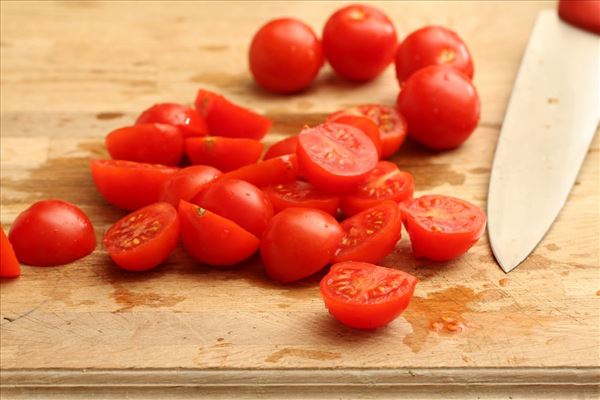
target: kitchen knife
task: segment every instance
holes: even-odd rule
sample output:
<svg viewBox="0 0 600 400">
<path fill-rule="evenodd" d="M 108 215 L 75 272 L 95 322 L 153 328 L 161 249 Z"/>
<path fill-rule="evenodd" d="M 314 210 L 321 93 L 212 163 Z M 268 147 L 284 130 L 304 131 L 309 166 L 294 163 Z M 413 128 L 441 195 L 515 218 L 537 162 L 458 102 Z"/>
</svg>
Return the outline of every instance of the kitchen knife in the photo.
<svg viewBox="0 0 600 400">
<path fill-rule="evenodd" d="M 539 13 L 522 61 L 505 116 L 496 150 L 491 174 L 488 197 L 488 229 L 490 242 L 495 258 L 506 273 L 520 264 L 536 247 L 550 227 L 567 199 L 597 128 L 600 116 L 600 36 L 561 21 L 554 10 L 546 10 Z"/>
</svg>

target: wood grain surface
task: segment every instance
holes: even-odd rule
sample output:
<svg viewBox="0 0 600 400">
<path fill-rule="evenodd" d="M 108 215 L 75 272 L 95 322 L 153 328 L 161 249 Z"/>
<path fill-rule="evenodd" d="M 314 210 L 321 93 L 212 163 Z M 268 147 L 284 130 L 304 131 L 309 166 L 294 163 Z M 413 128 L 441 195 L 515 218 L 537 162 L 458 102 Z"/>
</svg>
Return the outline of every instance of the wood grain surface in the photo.
<svg viewBox="0 0 600 400">
<path fill-rule="evenodd" d="M 495 263 L 485 237 L 464 257 L 445 264 L 413 259 L 406 234 L 383 264 L 410 272 L 421 280 L 408 311 L 387 327 L 371 333 L 344 328 L 327 314 L 317 290 L 321 274 L 285 287 L 267 280 L 257 256 L 237 268 L 222 270 L 198 265 L 179 247 L 161 268 L 142 274 L 127 273 L 114 267 L 101 245 L 90 257 L 59 268 L 24 267 L 20 279 L 1 282 L 0 360 L 2 392 L 6 397 L 86 397 L 92 392 L 103 398 L 164 396 L 187 398 L 271 397 L 276 398 L 398 398 L 504 398 L 508 396 L 539 398 L 598 398 L 600 374 L 600 292 L 599 141 L 597 135 L 564 210 L 535 252 L 515 271 L 506 276 Z M 267 144 L 321 121 L 332 110 L 367 102 L 393 104 L 398 91 L 392 67 L 374 82 L 360 86 L 339 80 L 326 66 L 313 87 L 303 94 L 283 98 L 264 93 L 252 83 L 245 60 L 250 39 L 261 23 L 278 16 L 296 16 L 320 31 L 328 15 L 343 3 L 329 2 L 148 2 L 1 2 L 1 223 L 7 230 L 18 213 L 39 199 L 59 198 L 76 203 L 91 217 L 98 237 L 124 213 L 106 204 L 93 187 L 88 168 L 88 159 L 108 157 L 102 139 L 112 129 L 132 123 L 139 112 L 154 103 L 169 101 L 191 103 L 199 86 L 217 91 L 272 118 L 275 124 Z M 424 24 L 443 24 L 456 30 L 467 41 L 476 62 L 475 82 L 482 100 L 482 120 L 472 138 L 457 150 L 434 154 L 408 141 L 393 160 L 416 177 L 417 194 L 440 193 L 462 197 L 485 208 L 490 168 L 502 118 L 531 27 L 539 10 L 555 7 L 554 2 L 432 2 L 376 2 L 394 20 L 401 38 Z"/>
</svg>

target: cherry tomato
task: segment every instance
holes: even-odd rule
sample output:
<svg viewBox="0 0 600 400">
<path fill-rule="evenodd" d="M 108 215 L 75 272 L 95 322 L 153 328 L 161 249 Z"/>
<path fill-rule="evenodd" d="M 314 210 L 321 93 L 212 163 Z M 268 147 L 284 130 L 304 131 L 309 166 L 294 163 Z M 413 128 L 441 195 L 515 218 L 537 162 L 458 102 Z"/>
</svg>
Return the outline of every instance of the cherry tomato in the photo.
<svg viewBox="0 0 600 400">
<path fill-rule="evenodd" d="M 595 33 L 600 34 L 600 0 L 560 0 L 559 2 L 558 11 L 559 17 L 565 21 L 578 27 Z"/>
<path fill-rule="evenodd" d="M 183 139 L 180 130 L 176 127 L 164 124 L 147 123 L 121 128 L 113 131 L 107 136 L 105 141 L 108 151 L 113 159 L 175 166 L 180 162 L 183 151 Z"/>
<path fill-rule="evenodd" d="M 272 123 L 271 120 L 252 111 L 237 105 L 224 98 L 223 96 L 201 89 L 197 95 L 195 103 L 196 109 L 200 115 L 204 117 L 211 135 L 220 136 L 249 138 L 258 140 L 264 137 L 271 127 Z"/>
<path fill-rule="evenodd" d="M 392 200 L 396 202 L 404 202 L 412 200 L 414 189 L 414 180 L 411 174 L 407 172 L 399 170 L 396 164 L 386 161 L 380 161 L 377 165 L 365 178 L 353 193 L 342 197 L 340 204 L 342 212 L 347 216 L 351 216 L 370 208 L 386 200 Z"/>
<path fill-rule="evenodd" d="M 6 236 L 2 227 L 0 225 L 0 278 L 15 278 L 20 276 L 20 265 L 17 259 L 14 251 L 11 244 Z"/>
<path fill-rule="evenodd" d="M 247 165 L 238 169 L 228 172 L 223 175 L 222 179 L 228 178 L 232 178 L 244 180 L 260 188 L 270 185 L 276 184 L 287 183 L 295 181 L 298 176 L 298 162 L 295 154 L 291 154 L 273 158 L 253 164 Z"/>
<path fill-rule="evenodd" d="M 19 215 L 12 224 L 9 235 L 10 242 L 19 261 L 25 264 L 36 266 L 51 266 L 67 264 L 84 257 L 91 253 L 96 248 L 96 239 L 93 227 L 89 219 L 79 208 L 72 204 L 61 200 L 43 200 L 35 203 Z"/>
<path fill-rule="evenodd" d="M 296 151 L 298 139 L 297 136 L 290 137 L 277 142 L 270 146 L 265 154 L 263 159 L 266 160 L 276 157 L 291 154 L 296 154 Z"/>
<path fill-rule="evenodd" d="M 249 59 L 250 69 L 256 82 L 265 89 L 272 92 L 285 94 L 298 92 L 309 86 L 316 76 L 324 62 L 323 52 L 320 41 L 310 27 L 298 20 L 290 18 L 281 18 L 270 21 L 255 34 L 249 52 Z"/>
<path fill-rule="evenodd" d="M 157 164 L 151 164 L 114 160 L 92 160 L 90 164 L 93 181 L 97 189 L 108 202 L 117 207 L 128 210 L 134 210 L 156 202 L 160 199 L 161 187 L 164 182 L 178 171 L 178 168 L 164 166 Z"/>
<path fill-rule="evenodd" d="M 326 306 L 334 318 L 348 326 L 361 329 L 373 329 L 385 326 L 401 314 L 407 307 L 413 295 L 417 280 L 414 276 L 398 270 L 361 262 L 342 262 L 332 266 L 328 274 L 321 279 L 320 290 Z"/>
<path fill-rule="evenodd" d="M 452 30 L 439 26 L 427 26 L 412 33 L 405 38 L 398 48 L 395 61 L 396 73 L 399 82 L 403 82 L 416 71 L 427 66 L 434 65 L 445 65 L 456 69 L 472 79 L 474 73 L 474 69 L 471 56 L 466 45 L 460 37 Z"/>
<path fill-rule="evenodd" d="M 288 208 L 273 216 L 264 233 L 261 244 L 261 255 L 268 275 L 273 279 L 282 283 L 292 282 L 309 276 L 325 267 L 331 260 L 344 234 L 343 230 L 339 224 L 331 215 L 319 210 L 308 208 Z"/>
<path fill-rule="evenodd" d="M 196 165 L 181 169 L 168 178 L 161 186 L 159 198 L 160 201 L 167 202 L 177 208 L 180 200 L 189 201 L 211 183 L 222 175 L 220 171 L 212 167 L 204 165 Z"/>
<path fill-rule="evenodd" d="M 137 119 L 136 124 L 157 123 L 172 125 L 180 129 L 184 137 L 205 136 L 208 134 L 208 128 L 203 118 L 192 108 L 184 105 L 171 103 L 164 103 L 160 104 L 156 104 L 143 112 Z"/>
<path fill-rule="evenodd" d="M 485 213 L 478 207 L 464 200 L 448 196 L 438 195 L 427 195 L 416 199 L 405 205 L 400 205 L 404 224 L 409 234 L 414 255 L 438 261 L 446 261 L 457 257 L 463 254 L 477 242 L 485 230 L 486 220 Z"/>
<path fill-rule="evenodd" d="M 382 147 L 380 134 L 378 125 L 367 117 L 342 113 L 336 113 L 327 118 L 327 122 L 334 122 L 353 126 L 359 129 L 371 139 L 377 151 L 378 157 L 381 157 Z"/>
<path fill-rule="evenodd" d="M 162 263 L 173 251 L 176 247 L 179 236 L 180 228 L 179 219 L 176 209 L 168 203 L 158 202 L 137 210 L 119 220 L 106 231 L 103 241 L 104 246 L 112 260 L 123 269 L 131 271 L 143 271 L 151 269 Z"/>
<path fill-rule="evenodd" d="M 255 186 L 245 181 L 237 179 L 226 179 L 217 181 L 201 192 L 191 201 L 203 208 L 215 213 L 223 217 L 231 220 L 254 235 L 260 238 L 273 214 L 273 208 L 267 195 Z"/>
<path fill-rule="evenodd" d="M 406 119 L 408 124 L 408 134 L 415 140 L 429 148 L 439 150 L 455 148 L 461 145 L 471 134 L 477 126 L 480 115 L 480 103 L 478 93 L 468 77 L 450 67 L 438 66 L 429 66 L 414 73 L 403 85 L 397 101 L 397 106 L 399 110 Z"/>
<path fill-rule="evenodd" d="M 350 5 L 337 11 L 328 19 L 323 32 L 323 48 L 325 56 L 335 71 L 343 78 L 353 81 L 368 81 L 376 77 L 392 62 L 397 46 L 397 38 L 394 25 L 384 13 L 372 7 L 364 5 Z"/>
<path fill-rule="evenodd" d="M 258 161 L 261 155 L 263 146 L 261 142 L 253 139 L 220 137 L 212 136 L 211 137 L 191 138 L 185 140 L 185 151 L 192 164 L 196 164 L 209 165 L 217 168 L 222 171 L 227 172 Z"/>
<path fill-rule="evenodd" d="M 340 200 L 339 196 L 334 195 L 321 192 L 315 188 L 309 183 L 300 181 L 290 183 L 267 186 L 264 190 L 269 197 L 273 206 L 275 214 L 287 208 L 294 207 L 312 208 L 321 210 L 335 216 Z"/>
<path fill-rule="evenodd" d="M 343 221 L 341 225 L 346 233 L 333 260 L 334 263 L 345 261 L 357 261 L 377 263 L 390 254 L 401 237 L 401 214 L 397 203 L 387 200 L 379 204 Z"/>
<path fill-rule="evenodd" d="M 374 168 L 378 160 L 376 148 L 372 141 L 360 130 L 352 126 L 335 123 L 325 123 L 312 128 L 306 128 L 299 134 L 297 153 L 300 173 L 317 188 L 325 192 L 333 192 L 338 193 L 351 191 L 362 181 L 368 172 Z"/>
<path fill-rule="evenodd" d="M 250 257 L 258 248 L 261 240 L 232 221 L 185 201 L 180 202 L 179 211 L 182 239 L 185 249 L 199 262 L 211 265 L 220 266 L 234 265 Z"/>
</svg>

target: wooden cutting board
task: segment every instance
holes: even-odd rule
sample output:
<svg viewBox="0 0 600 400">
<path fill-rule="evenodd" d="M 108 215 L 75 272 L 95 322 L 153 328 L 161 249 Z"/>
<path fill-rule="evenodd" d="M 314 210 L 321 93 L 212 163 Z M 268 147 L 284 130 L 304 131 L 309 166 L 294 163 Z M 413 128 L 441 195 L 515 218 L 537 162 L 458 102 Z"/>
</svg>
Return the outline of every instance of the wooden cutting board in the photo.
<svg viewBox="0 0 600 400">
<path fill-rule="evenodd" d="M 261 396 L 265 398 L 352 398 L 356 397 L 419 398 L 524 397 L 539 398 L 596 397 L 600 378 L 599 143 L 597 136 L 566 206 L 540 246 L 518 269 L 506 276 L 494 262 L 485 237 L 465 256 L 446 264 L 413 259 L 406 234 L 383 264 L 411 272 L 421 280 L 409 309 L 391 325 L 372 333 L 353 330 L 336 323 L 326 312 L 316 287 L 321 274 L 296 284 L 280 286 L 267 279 L 257 257 L 234 269 L 219 270 L 197 264 L 179 248 L 162 267 L 144 274 L 125 273 L 114 266 L 101 246 L 89 257 L 58 269 L 25 267 L 20 279 L 1 282 L 1 382 L 5 396 L 139 397 L 236 398 Z M 283 98 L 257 90 L 247 71 L 246 54 L 252 35 L 263 22 L 278 16 L 296 16 L 320 31 L 328 15 L 343 3 L 292 2 L 236 3 L 142 3 L 73 1 L 69 2 L 3 2 L 1 12 L 1 222 L 7 230 L 18 213 L 39 199 L 60 198 L 78 204 L 93 220 L 99 242 L 105 229 L 125 213 L 106 204 L 94 190 L 88 169 L 88 159 L 107 157 L 102 138 L 112 129 L 132 123 L 139 112 L 153 103 L 171 101 L 191 103 L 199 86 L 215 90 L 274 119 L 274 127 L 267 144 L 319 122 L 332 110 L 367 102 L 393 104 L 398 91 L 392 67 L 373 83 L 357 85 L 341 81 L 326 66 L 310 91 Z M 416 177 L 417 194 L 440 193 L 462 197 L 484 208 L 492 158 L 502 118 L 536 12 L 556 6 L 551 2 L 517 2 L 470 2 L 378 3 L 394 19 L 401 37 L 426 24 L 442 24 L 457 30 L 470 46 L 476 65 L 475 81 L 482 99 L 482 119 L 471 139 L 458 150 L 433 154 L 408 141 L 393 160 Z M 458 332 L 446 329 L 448 321 L 461 323 Z"/>
</svg>

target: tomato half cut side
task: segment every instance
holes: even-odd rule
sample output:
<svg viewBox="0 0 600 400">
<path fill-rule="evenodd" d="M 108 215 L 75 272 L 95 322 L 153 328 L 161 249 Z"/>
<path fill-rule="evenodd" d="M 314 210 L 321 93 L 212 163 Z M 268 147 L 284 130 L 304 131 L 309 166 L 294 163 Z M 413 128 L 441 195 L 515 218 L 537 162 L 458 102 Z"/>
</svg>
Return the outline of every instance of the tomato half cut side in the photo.
<svg viewBox="0 0 600 400">
<path fill-rule="evenodd" d="M 172 103 L 156 104 L 144 111 L 136 120 L 136 124 L 157 123 L 172 125 L 180 129 L 184 137 L 205 136 L 208 134 L 208 128 L 203 118 L 192 108 L 184 105 Z"/>
<path fill-rule="evenodd" d="M 213 166 L 224 172 L 227 172 L 258 161 L 262 153 L 263 146 L 261 142 L 253 139 L 237 138 L 210 136 L 211 137 L 193 138 L 185 139 L 185 151 L 192 164 L 197 164 Z"/>
<path fill-rule="evenodd" d="M 377 263 L 390 254 L 401 237 L 401 230 L 402 224 L 400 211 L 397 203 L 387 200 L 376 206 L 363 211 L 341 222 L 345 234 L 332 262 L 355 261 Z"/>
<path fill-rule="evenodd" d="M 339 196 L 321 192 L 308 182 L 298 181 L 292 183 L 273 185 L 264 188 L 265 193 L 269 196 L 275 212 L 275 214 L 287 208 L 296 207 L 301 207 L 318 209 L 326 212 L 334 216 L 336 214 L 340 200 Z"/>
<path fill-rule="evenodd" d="M 222 172 L 215 168 L 205 165 L 196 165 L 184 168 L 178 171 L 167 179 L 161 186 L 159 200 L 165 202 L 167 202 L 177 208 L 180 200 L 190 201 L 195 196 L 210 184 L 222 175 Z"/>
<path fill-rule="evenodd" d="M 328 274 L 323 277 L 320 284 L 320 292 L 327 308 L 332 316 L 345 325 L 360 329 L 375 329 L 386 325 L 395 319 L 407 308 L 412 297 L 418 280 L 410 274 L 394 269 L 361 262 L 341 262 L 333 265 Z"/>
<path fill-rule="evenodd" d="M 279 141 L 270 146 L 265 154 L 263 159 L 266 160 L 276 157 L 291 154 L 296 154 L 297 144 L 298 139 L 297 136 L 291 136 L 293 137 L 286 138 Z"/>
<path fill-rule="evenodd" d="M 401 211 L 404 224 L 409 234 L 414 255 L 418 257 L 422 257 L 437 261 L 447 261 L 462 255 L 467 251 L 477 242 L 484 232 L 486 223 L 486 215 L 480 208 L 464 200 L 448 196 L 438 195 L 427 195 L 418 198 L 407 204 L 401 204 Z"/>
<path fill-rule="evenodd" d="M 298 176 L 298 162 L 295 154 L 291 154 L 273 158 L 259 162 L 255 164 L 250 164 L 224 174 L 221 179 L 228 179 L 232 178 L 237 179 L 244 180 L 260 188 L 270 185 L 277 184 L 287 183 L 295 181 Z"/>
<path fill-rule="evenodd" d="M 327 119 L 327 121 L 350 125 L 359 129 L 371 139 L 377 150 L 378 157 L 381 157 L 382 149 L 381 138 L 379 128 L 374 121 L 366 117 L 355 115 L 334 113 L 331 117 Z"/>
<path fill-rule="evenodd" d="M 20 276 L 20 265 L 11 244 L 6 236 L 2 227 L 0 225 L 0 278 L 15 278 Z"/>
</svg>

